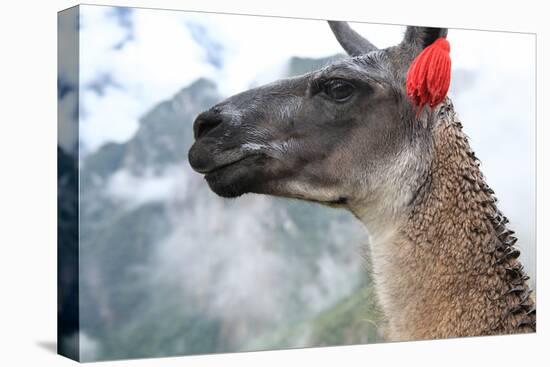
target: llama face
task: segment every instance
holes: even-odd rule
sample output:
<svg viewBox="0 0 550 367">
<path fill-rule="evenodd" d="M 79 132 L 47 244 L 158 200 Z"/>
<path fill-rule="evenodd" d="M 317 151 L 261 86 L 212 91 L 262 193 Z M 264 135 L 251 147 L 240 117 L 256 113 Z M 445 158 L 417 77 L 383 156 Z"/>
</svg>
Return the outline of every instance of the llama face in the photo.
<svg viewBox="0 0 550 367">
<path fill-rule="evenodd" d="M 376 203 L 401 197 L 422 173 L 425 159 L 420 158 L 419 149 L 425 149 L 429 142 L 429 135 L 418 132 L 408 120 L 414 113 L 405 95 L 405 74 L 414 44 L 406 42 L 399 46 L 377 51 L 369 42 L 369 52 L 330 65 L 322 69 L 302 76 L 282 80 L 232 96 L 198 116 L 194 124 L 195 142 L 189 152 L 189 163 L 198 172 L 203 173 L 211 189 L 222 197 L 235 197 L 245 193 L 258 193 L 297 198 L 334 205 L 352 205 L 356 203 Z M 350 47 L 339 37 L 341 44 Z"/>
</svg>

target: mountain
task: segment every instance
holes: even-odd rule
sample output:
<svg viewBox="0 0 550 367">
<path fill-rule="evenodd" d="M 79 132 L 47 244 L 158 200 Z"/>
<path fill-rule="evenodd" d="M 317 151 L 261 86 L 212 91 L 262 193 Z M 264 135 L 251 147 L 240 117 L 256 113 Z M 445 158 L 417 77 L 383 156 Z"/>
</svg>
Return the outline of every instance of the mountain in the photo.
<svg viewBox="0 0 550 367">
<path fill-rule="evenodd" d="M 320 69 L 335 61 L 342 59 L 346 56 L 342 54 L 338 54 L 332 56 L 321 58 L 296 57 L 292 57 L 289 61 L 287 70 L 288 76 L 295 76 L 299 75 Z"/>
<path fill-rule="evenodd" d="M 57 217 L 58 224 L 57 235 L 57 251 L 58 307 L 57 313 L 58 317 L 57 331 L 58 353 L 73 358 L 78 358 L 78 345 L 73 337 L 74 333 L 78 331 L 79 325 L 79 288 L 78 265 L 78 168 L 75 157 L 58 146 L 57 151 L 58 194 Z"/>
<path fill-rule="evenodd" d="M 83 353 L 88 360 L 130 358 L 267 349 L 277 347 L 297 347 L 364 342 L 364 335 L 377 335 L 375 327 L 368 323 L 361 324 L 351 323 L 369 311 L 357 301 L 357 293 L 369 283 L 361 265 L 361 253 L 367 233 L 348 212 L 303 202 L 249 194 L 235 200 L 222 199 L 210 191 L 202 177 L 191 170 L 187 161 L 187 152 L 193 141 L 192 123 L 196 115 L 223 99 L 212 81 L 199 79 L 176 94 L 172 99 L 161 102 L 142 117 L 136 134 L 126 143 L 109 143 L 83 159 L 80 174 L 80 276 L 81 330 L 91 348 Z M 328 60 L 294 58 L 289 63 L 288 76 L 325 65 Z M 326 337 L 330 335 L 348 335 L 341 340 Z"/>
</svg>

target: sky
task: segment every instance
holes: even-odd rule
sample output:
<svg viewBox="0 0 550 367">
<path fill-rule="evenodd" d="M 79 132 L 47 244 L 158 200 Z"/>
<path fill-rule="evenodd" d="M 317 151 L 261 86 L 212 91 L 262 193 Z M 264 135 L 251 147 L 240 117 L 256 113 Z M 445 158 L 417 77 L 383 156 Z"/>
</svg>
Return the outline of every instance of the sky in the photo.
<svg viewBox="0 0 550 367">
<path fill-rule="evenodd" d="M 292 56 L 323 57 L 343 52 L 324 21 L 142 9 L 118 8 L 86 5 L 81 7 L 80 42 L 80 126 L 81 154 L 89 154 L 108 141 L 125 142 L 134 134 L 141 116 L 159 102 L 170 98 L 181 89 L 200 77 L 206 77 L 215 80 L 222 96 L 229 96 L 253 86 L 276 80 L 283 74 L 286 63 Z M 535 37 L 527 34 L 450 29 L 448 38 L 451 44 L 453 77 L 449 94 L 471 140 L 471 144 L 483 163 L 482 168 L 489 182 L 501 200 L 501 207 L 513 212 L 534 249 L 535 159 Z M 405 26 L 358 23 L 351 23 L 352 27 L 380 48 L 393 45 L 401 41 Z"/>
<path fill-rule="evenodd" d="M 227 96 L 245 90 L 252 85 L 265 83 L 278 78 L 289 58 L 293 56 L 322 57 L 343 52 L 324 21 L 157 10 L 106 7 L 102 6 L 82 6 L 80 34 L 81 130 L 85 152 L 93 151 L 107 141 L 127 141 L 136 130 L 139 117 L 157 103 L 172 96 L 180 89 L 201 76 L 217 80 L 222 95 Z M 523 34 L 458 30 L 451 30 L 448 37 L 452 46 L 453 70 L 473 70 L 490 69 L 496 80 L 505 82 L 507 78 L 523 75 L 523 84 L 534 81 L 534 38 Z M 397 43 L 402 39 L 404 26 L 352 23 L 353 27 L 379 47 L 386 47 Z"/>
</svg>

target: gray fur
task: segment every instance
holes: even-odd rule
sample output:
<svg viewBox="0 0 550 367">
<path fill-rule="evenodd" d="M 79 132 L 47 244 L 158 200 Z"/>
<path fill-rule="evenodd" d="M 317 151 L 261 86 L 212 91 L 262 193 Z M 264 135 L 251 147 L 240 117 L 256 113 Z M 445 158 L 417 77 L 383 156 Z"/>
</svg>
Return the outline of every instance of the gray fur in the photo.
<svg viewBox="0 0 550 367">
<path fill-rule="evenodd" d="M 411 60 L 421 49 L 420 45 L 427 45 L 447 30 L 409 26 L 400 45 L 380 50 L 359 35 L 344 22 L 328 22 L 331 28 L 342 45 L 353 57 L 335 62 L 319 70 L 300 76 L 281 80 L 232 96 L 199 116 L 195 124 L 196 141 L 189 153 L 189 161 L 197 171 L 203 173 L 211 188 L 221 196 L 232 197 L 249 192 L 297 198 L 346 207 L 360 217 L 359 208 L 367 207 L 378 210 L 398 210 L 397 206 L 406 205 L 424 176 L 429 164 L 429 156 L 420 153 L 430 150 L 430 113 L 426 112 L 418 118 L 405 93 L 405 76 Z M 353 92 L 348 101 L 334 101 L 326 92 L 327 86 L 335 80 L 353 84 Z"/>
</svg>

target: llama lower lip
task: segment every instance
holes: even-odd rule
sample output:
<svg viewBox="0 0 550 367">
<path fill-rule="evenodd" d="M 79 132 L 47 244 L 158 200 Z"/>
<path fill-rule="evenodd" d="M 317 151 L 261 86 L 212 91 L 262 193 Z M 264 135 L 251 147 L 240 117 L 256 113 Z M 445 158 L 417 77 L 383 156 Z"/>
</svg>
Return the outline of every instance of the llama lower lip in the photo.
<svg viewBox="0 0 550 367">
<path fill-rule="evenodd" d="M 256 158 L 259 154 L 253 154 L 255 155 L 251 155 L 245 156 L 239 159 L 234 161 L 214 168 L 205 174 L 205 179 L 214 174 L 216 174 L 228 168 L 248 159 Z"/>
<path fill-rule="evenodd" d="M 219 166 L 204 175 L 204 178 L 213 192 L 222 197 L 231 198 L 237 197 L 243 194 L 251 192 L 256 192 L 258 186 L 262 181 L 262 168 L 263 163 L 262 154 L 254 154 L 242 158 L 231 163 Z"/>
</svg>

